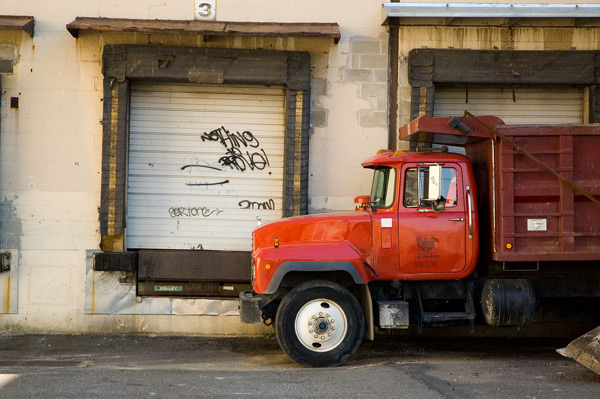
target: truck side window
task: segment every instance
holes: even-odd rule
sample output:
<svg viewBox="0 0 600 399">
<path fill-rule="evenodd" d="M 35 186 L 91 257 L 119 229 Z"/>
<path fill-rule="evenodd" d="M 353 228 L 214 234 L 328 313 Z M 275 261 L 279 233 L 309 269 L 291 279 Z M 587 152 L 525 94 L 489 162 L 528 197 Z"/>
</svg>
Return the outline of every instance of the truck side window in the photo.
<svg viewBox="0 0 600 399">
<path fill-rule="evenodd" d="M 428 187 L 427 183 L 429 179 L 429 171 L 428 167 L 421 167 L 419 168 L 411 168 L 407 169 L 405 174 L 404 197 L 403 203 L 405 207 L 416 207 L 419 205 L 421 198 L 427 198 L 428 194 Z M 446 207 L 454 207 L 458 205 L 457 186 L 457 174 L 456 169 L 444 167 L 442 170 L 441 195 L 445 200 Z M 421 176 L 417 176 L 419 170 Z M 421 184 L 418 183 L 420 179 Z"/>
<path fill-rule="evenodd" d="M 457 189 L 457 171 L 453 168 L 442 168 L 442 185 L 441 189 L 442 195 L 445 199 L 446 207 L 453 207 L 457 206 L 458 202 Z"/>
<path fill-rule="evenodd" d="M 395 196 L 396 168 L 387 167 L 377 167 L 375 170 L 371 196 L 371 205 L 375 208 L 381 209 L 385 208 L 389 208 L 394 204 Z"/>
</svg>

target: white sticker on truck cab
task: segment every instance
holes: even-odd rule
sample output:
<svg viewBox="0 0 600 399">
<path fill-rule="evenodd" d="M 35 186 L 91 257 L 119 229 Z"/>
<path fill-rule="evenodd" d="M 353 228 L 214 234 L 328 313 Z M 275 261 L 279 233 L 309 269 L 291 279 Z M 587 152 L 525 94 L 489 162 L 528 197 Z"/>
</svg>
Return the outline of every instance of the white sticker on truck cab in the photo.
<svg viewBox="0 0 600 399">
<path fill-rule="evenodd" d="M 545 219 L 527 219 L 527 230 L 530 231 L 547 231 L 547 220 Z"/>
<path fill-rule="evenodd" d="M 392 218 L 382 218 L 381 221 L 381 227 L 384 228 L 391 228 L 392 226 Z"/>
</svg>

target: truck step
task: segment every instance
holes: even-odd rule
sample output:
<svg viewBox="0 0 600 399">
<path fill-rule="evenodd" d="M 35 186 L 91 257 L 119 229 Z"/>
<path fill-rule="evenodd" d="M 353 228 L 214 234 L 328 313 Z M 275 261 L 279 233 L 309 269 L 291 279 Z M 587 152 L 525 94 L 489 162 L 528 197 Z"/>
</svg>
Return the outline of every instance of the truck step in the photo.
<svg viewBox="0 0 600 399">
<path fill-rule="evenodd" d="M 423 312 L 422 317 L 423 322 L 435 322 L 457 320 L 474 320 L 475 316 L 474 312 Z"/>
<path fill-rule="evenodd" d="M 419 310 L 418 331 L 422 332 L 424 323 L 433 324 L 440 322 L 465 320 L 469 321 L 471 332 L 474 332 L 474 321 L 476 313 L 471 293 L 472 288 L 466 282 L 464 286 L 462 306 L 464 311 L 459 310 L 461 309 L 442 311 L 427 311 L 424 306 L 421 293 L 419 288 L 417 288 L 417 295 Z"/>
</svg>

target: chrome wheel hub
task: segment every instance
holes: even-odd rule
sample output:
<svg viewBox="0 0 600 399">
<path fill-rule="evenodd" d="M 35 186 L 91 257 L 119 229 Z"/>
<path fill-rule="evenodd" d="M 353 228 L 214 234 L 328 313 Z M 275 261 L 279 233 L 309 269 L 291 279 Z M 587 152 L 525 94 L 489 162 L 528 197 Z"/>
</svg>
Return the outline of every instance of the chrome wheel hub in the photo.
<svg viewBox="0 0 600 399">
<path fill-rule="evenodd" d="M 304 346 L 313 351 L 323 352 L 331 350 L 337 347 L 343 340 L 347 332 L 347 322 L 345 314 L 339 305 L 331 300 L 323 299 L 316 299 L 305 304 L 298 313 L 295 320 L 295 328 L 296 334 L 299 340 Z"/>
</svg>

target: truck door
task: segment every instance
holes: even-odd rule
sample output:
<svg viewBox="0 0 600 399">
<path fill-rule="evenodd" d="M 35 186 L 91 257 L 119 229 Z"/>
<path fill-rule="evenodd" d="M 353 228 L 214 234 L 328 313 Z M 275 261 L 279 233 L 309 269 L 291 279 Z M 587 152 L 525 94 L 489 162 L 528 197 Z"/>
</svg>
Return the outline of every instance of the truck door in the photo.
<svg viewBox="0 0 600 399">
<path fill-rule="evenodd" d="M 371 266 L 377 271 L 379 278 L 383 280 L 397 278 L 398 262 L 398 222 L 397 203 L 396 199 L 398 191 L 398 172 L 396 168 L 385 166 L 376 166 L 375 171 L 371 195 L 372 219 L 372 234 L 373 256 Z"/>
<path fill-rule="evenodd" d="M 460 181 L 462 174 L 461 165 L 453 163 L 444 163 L 441 168 L 440 197 L 436 204 L 422 200 L 428 198 L 429 171 L 431 164 L 405 164 L 402 169 L 402 197 L 399 203 L 399 226 L 400 270 L 406 274 L 446 274 L 459 273 L 465 268 L 466 260 L 466 238 L 467 220 L 464 191 Z"/>
</svg>

